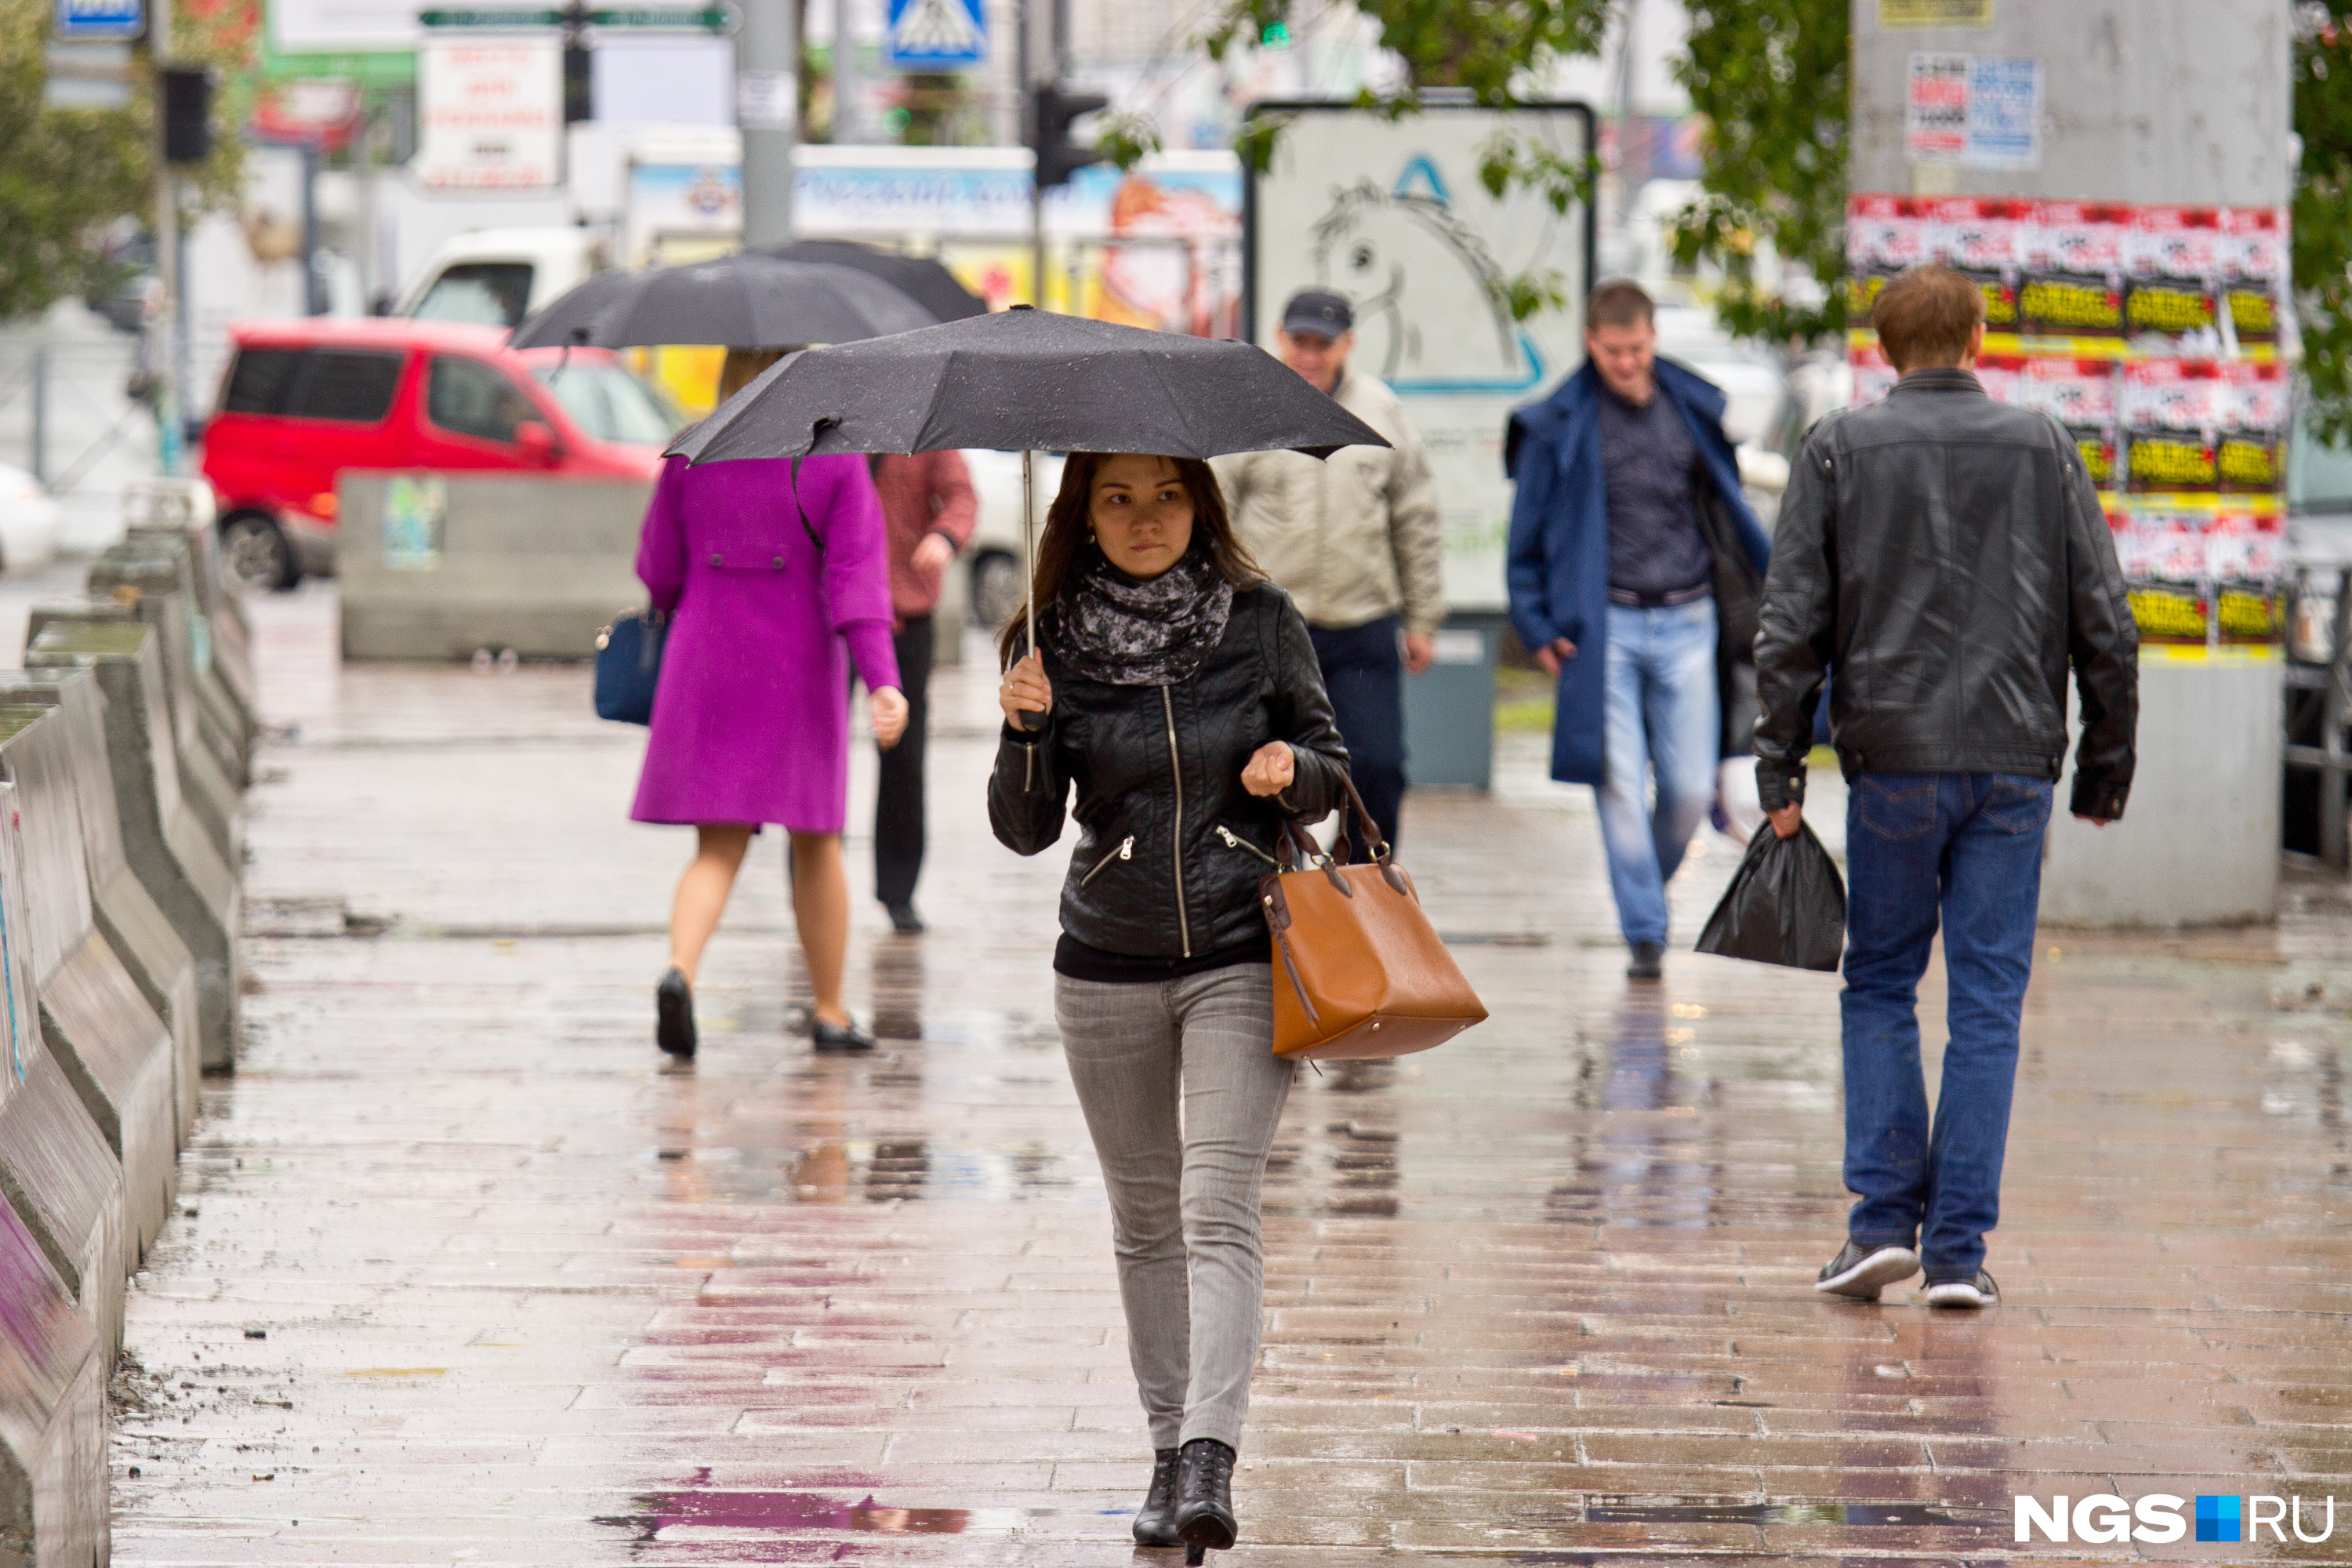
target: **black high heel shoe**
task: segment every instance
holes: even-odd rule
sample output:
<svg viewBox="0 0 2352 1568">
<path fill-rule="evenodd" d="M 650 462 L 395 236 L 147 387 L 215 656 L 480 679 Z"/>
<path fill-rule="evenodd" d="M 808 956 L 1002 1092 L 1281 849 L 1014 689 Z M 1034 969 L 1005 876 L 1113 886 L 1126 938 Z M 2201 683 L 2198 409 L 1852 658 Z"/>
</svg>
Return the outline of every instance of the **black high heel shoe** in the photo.
<svg viewBox="0 0 2352 1568">
<path fill-rule="evenodd" d="M 1179 1450 L 1173 1447 L 1155 1450 L 1155 1464 L 1146 1498 L 1137 1511 L 1132 1527 L 1134 1541 L 1141 1547 L 1172 1547 L 1183 1544 L 1175 1524 Z"/>
<path fill-rule="evenodd" d="M 1231 1505 L 1230 1482 L 1236 1454 L 1234 1448 L 1215 1439 L 1197 1438 L 1183 1444 L 1180 1449 L 1176 1522 L 1178 1536 L 1187 1547 L 1187 1563 L 1201 1563 L 1207 1550 L 1229 1550 L 1237 1539 L 1237 1525 Z"/>
<path fill-rule="evenodd" d="M 656 987 L 657 1025 L 656 1040 L 663 1052 L 681 1059 L 690 1059 L 696 1055 L 698 1041 L 690 985 L 681 971 L 674 966 L 667 972 Z"/>
</svg>

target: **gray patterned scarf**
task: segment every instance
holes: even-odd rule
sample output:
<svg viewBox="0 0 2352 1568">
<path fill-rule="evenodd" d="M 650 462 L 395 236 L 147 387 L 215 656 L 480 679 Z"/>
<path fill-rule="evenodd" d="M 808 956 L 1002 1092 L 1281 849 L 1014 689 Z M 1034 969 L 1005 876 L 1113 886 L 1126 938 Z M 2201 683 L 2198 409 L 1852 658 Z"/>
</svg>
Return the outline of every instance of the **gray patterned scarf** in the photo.
<svg viewBox="0 0 2352 1568">
<path fill-rule="evenodd" d="M 1196 549 L 1155 578 L 1139 581 L 1114 568 L 1097 549 L 1090 546 L 1050 609 L 1044 633 L 1066 668 L 1079 677 L 1115 685 L 1173 685 L 1191 678 L 1222 639 L 1231 611 L 1234 590 L 1204 552 Z"/>
</svg>

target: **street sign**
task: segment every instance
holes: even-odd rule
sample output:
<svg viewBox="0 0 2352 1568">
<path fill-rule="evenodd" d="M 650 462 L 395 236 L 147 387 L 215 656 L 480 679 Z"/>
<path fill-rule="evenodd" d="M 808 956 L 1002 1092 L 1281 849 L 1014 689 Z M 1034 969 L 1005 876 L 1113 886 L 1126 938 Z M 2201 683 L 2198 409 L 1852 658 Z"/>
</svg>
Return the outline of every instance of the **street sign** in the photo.
<svg viewBox="0 0 2352 1568">
<path fill-rule="evenodd" d="M 577 6 L 568 9 L 516 8 L 427 9 L 419 13 L 419 22 L 428 29 L 522 29 L 584 25 L 605 28 L 673 30 L 729 31 L 733 22 L 732 13 L 719 7 L 640 7 L 618 9 L 590 9 Z"/>
<path fill-rule="evenodd" d="M 522 28 L 562 26 L 567 17 L 562 10 L 511 8 L 504 9 L 425 10 L 419 13 L 419 22 L 427 28 Z"/>
<path fill-rule="evenodd" d="M 984 0 L 889 0 L 889 22 L 885 48 L 887 59 L 897 69 L 919 71 L 947 71 L 965 69 L 983 64 L 989 57 Z"/>
<path fill-rule="evenodd" d="M 145 29 L 144 0 L 56 0 L 53 38 L 61 41 L 128 40 L 142 37 Z"/>
<path fill-rule="evenodd" d="M 718 32 L 729 30 L 733 19 L 728 11 L 716 7 L 645 7 L 639 8 L 592 10 L 587 16 L 592 24 L 600 27 L 687 29 Z"/>
<path fill-rule="evenodd" d="M 52 41 L 46 49 L 47 78 L 43 101 L 46 108 L 60 110 L 110 110 L 130 107 L 133 95 L 133 83 L 144 75 L 133 61 L 130 44 L 121 42 Z"/>
</svg>

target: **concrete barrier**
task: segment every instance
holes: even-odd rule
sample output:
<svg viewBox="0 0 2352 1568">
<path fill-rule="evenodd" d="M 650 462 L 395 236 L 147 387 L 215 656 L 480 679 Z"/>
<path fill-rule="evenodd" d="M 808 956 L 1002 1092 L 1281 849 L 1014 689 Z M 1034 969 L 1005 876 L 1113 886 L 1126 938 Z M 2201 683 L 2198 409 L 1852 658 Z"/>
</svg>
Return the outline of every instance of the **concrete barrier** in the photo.
<svg viewBox="0 0 2352 1568">
<path fill-rule="evenodd" d="M 236 868 L 243 861 L 242 795 L 205 741 L 205 723 L 195 689 L 188 598 L 176 592 L 87 601 L 80 604 L 34 606 L 28 617 L 28 639 L 36 642 L 48 625 L 84 622 L 142 622 L 154 628 L 163 677 L 162 694 L 183 795 L 225 864 Z"/>
<path fill-rule="evenodd" d="M 113 598 L 126 589 L 136 590 L 143 600 L 177 591 L 186 605 L 186 683 L 193 689 L 202 736 L 230 784 L 241 790 L 250 782 L 250 750 L 253 735 L 245 714 L 218 672 L 214 620 L 194 569 L 195 554 L 185 539 L 131 541 L 108 550 L 91 565 L 87 589 L 94 599 Z"/>
<path fill-rule="evenodd" d="M 183 797 L 155 632 L 143 623 L 89 620 L 53 622 L 41 628 L 26 653 L 26 665 L 34 671 L 90 669 L 105 698 L 105 737 L 124 855 L 133 872 L 194 958 L 200 1060 L 205 1071 L 233 1071 L 238 1020 L 238 961 L 236 944 L 242 897 L 236 879 Z"/>
<path fill-rule="evenodd" d="M 184 1146 L 194 1124 L 202 1060 L 194 959 L 127 861 L 105 733 L 104 701 L 96 676 L 89 671 L 0 671 L 0 706 L 56 708 L 68 732 L 68 748 L 95 925 L 127 969 L 144 998 L 170 1029 L 175 1065 L 176 1142 Z"/>
<path fill-rule="evenodd" d="M 208 521 L 187 526 L 160 522 L 133 524 L 126 532 L 126 542 L 137 546 L 187 547 L 202 623 L 208 633 L 205 661 L 220 681 L 239 712 L 247 746 L 257 736 L 261 722 L 257 687 L 252 666 L 250 631 L 240 599 L 227 589 L 219 559 L 218 539 Z"/>
<path fill-rule="evenodd" d="M 162 1229 L 177 1184 L 178 1114 L 177 1070 L 172 1033 L 97 925 L 76 781 L 76 738 L 64 714 L 52 707 L 0 705 L 0 775 L 14 787 L 39 1012 L 44 1038 L 121 1168 L 125 1221 L 134 1265 Z"/>
<path fill-rule="evenodd" d="M 5 1396 L 0 1403 L 0 1562 L 26 1566 L 104 1564 L 110 1557 L 104 1393 L 112 1361 L 23 1220 L 6 1205 L 0 1205 L 0 1359 L 9 1368 Z"/>
<path fill-rule="evenodd" d="M 0 1065 L 0 1191 L 96 1331 L 100 1352 L 110 1360 L 120 1344 L 124 1284 L 138 1258 L 126 1221 L 121 1171 L 44 1037 L 37 989 L 31 983 L 36 944 L 32 938 L 18 793 L 14 784 L 0 784 L 0 925 L 9 932 L 5 981 L 10 1011 L 6 1062 Z M 0 1418 L 6 1410 L 6 1384 L 0 1381 Z"/>
<path fill-rule="evenodd" d="M 340 482 L 337 570 L 341 581 L 341 650 L 345 659 L 446 659 L 468 658 L 478 648 L 509 648 L 525 657 L 589 658 L 597 629 L 646 596 L 632 569 L 650 486 L 633 482 L 476 478 L 454 474 L 390 475 L 344 472 Z"/>
</svg>

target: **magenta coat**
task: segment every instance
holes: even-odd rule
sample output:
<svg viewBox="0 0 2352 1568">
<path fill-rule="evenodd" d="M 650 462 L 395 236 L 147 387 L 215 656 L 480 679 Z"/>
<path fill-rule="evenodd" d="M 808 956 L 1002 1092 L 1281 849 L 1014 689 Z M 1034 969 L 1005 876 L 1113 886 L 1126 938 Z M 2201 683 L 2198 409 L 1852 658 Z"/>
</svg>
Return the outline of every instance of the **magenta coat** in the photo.
<svg viewBox="0 0 2352 1568">
<path fill-rule="evenodd" d="M 839 833 L 845 822 L 849 731 L 847 649 L 869 688 L 898 687 L 884 521 L 864 458 L 827 455 L 802 461 L 801 483 L 809 521 L 826 546 L 820 553 L 795 514 L 789 459 L 749 459 L 689 467 L 682 457 L 667 459 L 646 513 L 635 567 L 656 608 L 672 613 L 633 819 L 660 823 L 781 825 L 793 832 Z"/>
</svg>

